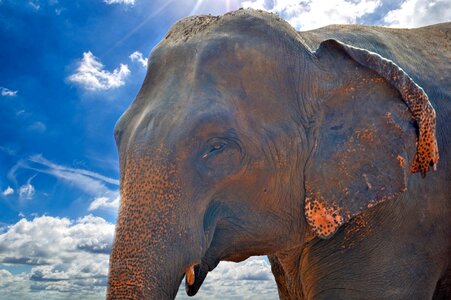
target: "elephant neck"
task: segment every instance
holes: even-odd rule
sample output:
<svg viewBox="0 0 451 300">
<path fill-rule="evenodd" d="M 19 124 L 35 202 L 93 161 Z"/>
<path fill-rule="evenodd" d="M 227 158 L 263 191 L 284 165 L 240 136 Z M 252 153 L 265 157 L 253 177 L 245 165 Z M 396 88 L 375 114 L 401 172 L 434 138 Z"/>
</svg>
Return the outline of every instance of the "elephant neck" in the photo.
<svg viewBox="0 0 451 300">
<path fill-rule="evenodd" d="M 274 255 L 269 256 L 272 268 L 272 272 L 275 278 L 278 288 L 279 296 L 281 300 L 285 300 L 300 299 L 300 300 L 307 299 L 302 284 L 301 267 L 306 248 L 304 245 L 300 245 L 293 248 L 275 253 Z"/>
</svg>

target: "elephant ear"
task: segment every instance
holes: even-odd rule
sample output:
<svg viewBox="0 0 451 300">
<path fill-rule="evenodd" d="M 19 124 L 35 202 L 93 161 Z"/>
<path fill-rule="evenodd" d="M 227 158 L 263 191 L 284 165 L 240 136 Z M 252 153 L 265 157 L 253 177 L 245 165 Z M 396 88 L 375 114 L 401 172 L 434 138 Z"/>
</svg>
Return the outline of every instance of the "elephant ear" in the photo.
<svg viewBox="0 0 451 300">
<path fill-rule="evenodd" d="M 305 183 L 306 193 L 304 212 L 307 221 L 316 235 L 325 239 L 329 238 L 345 223 L 353 217 L 378 204 L 398 197 L 407 190 L 407 180 L 410 173 L 420 172 L 424 178 L 431 165 L 435 169 L 438 159 L 438 150 L 435 133 L 435 112 L 425 92 L 399 67 L 393 62 L 367 50 L 354 47 L 335 40 L 328 40 L 321 43 L 317 54 L 325 53 L 334 61 L 340 59 L 354 66 L 345 70 L 354 74 L 341 74 L 345 77 L 352 75 L 352 79 L 336 90 L 322 105 L 322 116 L 318 122 L 319 130 L 314 151 L 307 166 Z M 412 125 L 408 121 L 413 118 L 418 126 L 417 149 L 409 169 L 409 157 L 413 156 Z M 404 110 L 406 105 L 409 111 Z"/>
</svg>

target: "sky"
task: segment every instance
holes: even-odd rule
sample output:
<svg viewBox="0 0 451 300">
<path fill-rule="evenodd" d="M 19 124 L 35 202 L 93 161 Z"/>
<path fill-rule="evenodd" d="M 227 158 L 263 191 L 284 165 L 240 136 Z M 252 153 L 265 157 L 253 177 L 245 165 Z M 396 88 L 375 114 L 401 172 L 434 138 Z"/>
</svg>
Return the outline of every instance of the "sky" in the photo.
<svg viewBox="0 0 451 300">
<path fill-rule="evenodd" d="M 272 0 L 78 0 L 0 0 L 0 272 L 0 299 L 103 299 L 105 294 L 108 270 L 108 255 L 111 249 L 118 206 L 120 201 L 118 160 L 113 134 L 114 124 L 136 96 L 147 70 L 147 59 L 152 49 L 162 38 L 174 22 L 189 15 L 204 14 L 219 15 L 241 7 L 267 10 L 278 14 L 298 30 L 309 30 L 331 24 L 361 24 L 397 27 L 417 27 L 451 20 L 451 0 Z M 277 291 L 267 258 L 257 257 L 238 264 L 223 262 L 210 274 L 196 297 L 200 299 L 277 299 Z M 187 299 L 182 288 L 176 298 Z"/>
</svg>

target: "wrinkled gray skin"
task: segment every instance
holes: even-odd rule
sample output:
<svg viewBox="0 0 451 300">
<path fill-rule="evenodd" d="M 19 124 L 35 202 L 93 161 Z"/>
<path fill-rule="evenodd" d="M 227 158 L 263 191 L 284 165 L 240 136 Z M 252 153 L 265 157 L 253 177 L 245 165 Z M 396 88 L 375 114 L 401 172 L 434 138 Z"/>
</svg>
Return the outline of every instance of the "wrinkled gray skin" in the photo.
<svg viewBox="0 0 451 300">
<path fill-rule="evenodd" d="M 281 299 L 448 299 L 451 294 L 450 246 L 451 228 L 450 164 L 451 58 L 451 23 L 411 30 L 403 30 L 361 26 L 331 26 L 308 32 L 296 33 L 287 23 L 273 15 L 251 10 L 242 10 L 219 17 L 193 17 L 178 22 L 150 55 L 148 75 L 135 101 L 117 123 L 115 131 L 120 157 L 122 198 L 110 264 L 108 299 L 173 299 L 186 272 L 190 279 L 186 292 L 194 296 L 207 275 L 221 260 L 240 261 L 254 255 L 269 255 Z M 437 137 L 440 159 L 436 172 L 429 171 L 425 178 L 408 170 L 416 154 L 417 126 L 398 89 L 385 77 L 355 61 L 334 43 L 321 43 L 330 38 L 377 53 L 399 65 L 428 95 L 437 115 Z M 331 231 L 313 227 L 305 203 L 318 195 L 328 195 L 322 201 L 340 212 L 347 212 Z M 309 196 L 312 185 L 321 190 Z"/>
</svg>

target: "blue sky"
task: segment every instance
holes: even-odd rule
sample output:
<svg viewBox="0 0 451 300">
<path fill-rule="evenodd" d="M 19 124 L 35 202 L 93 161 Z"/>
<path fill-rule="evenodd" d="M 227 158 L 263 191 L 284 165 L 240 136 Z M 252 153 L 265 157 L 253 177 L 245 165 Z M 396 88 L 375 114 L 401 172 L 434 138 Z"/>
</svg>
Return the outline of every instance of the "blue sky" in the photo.
<svg viewBox="0 0 451 300">
<path fill-rule="evenodd" d="M 332 0 L 328 1 L 260 0 L 241 1 L 237 0 L 170 1 L 154 0 L 84 0 L 74 1 L 52 0 L 0 0 L 0 172 L 0 291 L 0 299 L 28 299 L 32 297 L 39 299 L 102 298 L 105 291 L 107 268 L 119 200 L 118 166 L 116 149 L 112 133 L 115 122 L 135 97 L 146 73 L 146 59 L 152 49 L 175 21 L 188 15 L 209 13 L 216 15 L 243 7 L 253 7 L 278 13 L 299 30 L 307 30 L 334 23 L 356 23 L 397 27 L 415 27 L 451 20 L 451 3 L 444 0 L 425 1 L 415 0 Z M 199 294 L 200 299 L 216 298 L 220 294 L 227 299 L 239 299 L 258 294 L 261 299 L 273 299 L 277 297 L 267 261 L 261 258 L 255 258 L 240 264 L 225 263 L 220 265 L 221 271 L 211 273 Z"/>
</svg>

